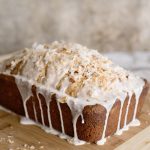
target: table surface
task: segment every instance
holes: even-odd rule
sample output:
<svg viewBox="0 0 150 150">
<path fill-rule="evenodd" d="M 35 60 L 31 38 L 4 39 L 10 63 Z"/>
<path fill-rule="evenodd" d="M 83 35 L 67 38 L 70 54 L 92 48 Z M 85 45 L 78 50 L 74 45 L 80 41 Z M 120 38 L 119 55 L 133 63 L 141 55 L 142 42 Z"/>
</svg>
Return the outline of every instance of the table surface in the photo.
<svg viewBox="0 0 150 150">
<path fill-rule="evenodd" d="M 113 149 L 120 150 L 132 149 L 141 150 L 149 150 L 150 148 L 150 95 L 150 91 L 149 94 L 142 110 L 142 113 L 140 117 L 141 125 L 137 127 L 133 127 L 131 128 L 120 136 L 114 136 L 108 139 L 104 146 L 98 146 L 94 144 L 88 144 L 81 146 L 76 146 L 69 144 L 65 141 L 56 136 L 45 133 L 42 129 L 33 125 L 28 125 L 26 126 L 19 123 L 20 119 L 19 117 L 6 112 L 0 109 L 0 150 L 50 150 L 55 149 L 68 150 L 72 149 L 87 150 L 93 149 L 94 150 L 109 150 Z M 127 53 L 123 53 L 119 52 L 120 53 L 106 53 L 105 55 L 112 59 L 115 62 L 128 69 L 133 71 L 138 74 L 146 78 L 150 81 L 150 52 L 144 53 L 133 53 L 132 55 Z M 1 56 L 0 60 L 5 59 L 11 55 Z"/>
</svg>

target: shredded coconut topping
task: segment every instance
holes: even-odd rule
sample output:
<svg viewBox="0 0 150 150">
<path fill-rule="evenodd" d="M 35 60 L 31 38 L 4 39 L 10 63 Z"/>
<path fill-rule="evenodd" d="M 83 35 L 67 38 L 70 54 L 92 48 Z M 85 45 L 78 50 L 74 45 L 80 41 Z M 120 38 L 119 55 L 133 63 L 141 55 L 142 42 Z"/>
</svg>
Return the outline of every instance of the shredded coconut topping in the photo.
<svg viewBox="0 0 150 150">
<path fill-rule="evenodd" d="M 36 86 L 36 83 L 44 85 L 47 88 L 52 87 L 73 97 L 78 98 L 83 98 L 89 101 L 90 100 L 95 99 L 97 100 L 105 98 L 106 101 L 111 99 L 110 97 L 118 95 L 124 93 L 133 92 L 133 90 L 144 84 L 143 80 L 129 72 L 118 66 L 112 63 L 110 60 L 103 56 L 95 50 L 91 50 L 85 47 L 78 44 L 75 44 L 63 42 L 54 42 L 49 45 L 46 44 L 42 45 L 34 44 L 32 48 L 24 50 L 11 58 L 7 60 L 2 64 L 1 63 L 0 72 L 5 72 L 9 74 L 22 76 L 30 80 L 34 81 Z"/>
</svg>

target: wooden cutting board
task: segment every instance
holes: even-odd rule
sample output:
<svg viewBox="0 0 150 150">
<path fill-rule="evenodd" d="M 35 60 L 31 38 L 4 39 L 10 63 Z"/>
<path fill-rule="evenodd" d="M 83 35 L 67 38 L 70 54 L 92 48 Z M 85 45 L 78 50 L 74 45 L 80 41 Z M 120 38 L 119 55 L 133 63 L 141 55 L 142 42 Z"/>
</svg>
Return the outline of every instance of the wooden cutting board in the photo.
<svg viewBox="0 0 150 150">
<path fill-rule="evenodd" d="M 41 129 L 39 127 L 32 125 L 21 125 L 19 116 L 14 115 L 1 110 L 0 111 L 0 150 L 54 150 L 52 149 L 59 150 L 71 150 L 69 149 L 76 150 L 74 149 L 83 150 L 110 150 L 114 149 L 119 150 L 127 150 L 125 149 L 132 150 L 150 150 L 150 97 L 150 91 L 148 95 L 143 107 L 141 116 L 140 117 L 141 125 L 138 127 L 132 127 L 127 131 L 126 131 L 120 136 L 114 136 L 108 139 L 107 140 L 106 144 L 103 146 L 99 146 L 95 144 L 88 144 L 81 146 L 75 146 L 70 144 L 64 140 L 59 138 L 59 137 L 46 133 Z"/>
</svg>

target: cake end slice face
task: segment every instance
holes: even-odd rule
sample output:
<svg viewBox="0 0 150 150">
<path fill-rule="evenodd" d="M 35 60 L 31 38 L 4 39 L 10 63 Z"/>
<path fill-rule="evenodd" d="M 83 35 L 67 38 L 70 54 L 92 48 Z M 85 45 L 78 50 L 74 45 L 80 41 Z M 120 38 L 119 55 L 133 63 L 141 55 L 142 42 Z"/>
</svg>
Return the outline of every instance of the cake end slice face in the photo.
<svg viewBox="0 0 150 150">
<path fill-rule="evenodd" d="M 54 42 L 51 44 L 40 45 L 34 44 L 32 48 L 23 50 L 17 53 L 10 58 L 0 63 L 0 105 L 5 108 L 15 113 L 33 121 L 39 126 L 46 131 L 59 136 L 76 145 L 84 144 L 87 142 L 100 144 L 100 145 L 105 143 L 107 137 L 116 134 L 122 134 L 122 132 L 132 126 L 140 125 L 140 121 L 137 118 L 140 114 L 148 89 L 148 85 L 147 81 L 116 65 L 110 60 L 103 56 L 95 50 L 92 50 L 78 44 L 75 44 L 63 42 Z"/>
</svg>

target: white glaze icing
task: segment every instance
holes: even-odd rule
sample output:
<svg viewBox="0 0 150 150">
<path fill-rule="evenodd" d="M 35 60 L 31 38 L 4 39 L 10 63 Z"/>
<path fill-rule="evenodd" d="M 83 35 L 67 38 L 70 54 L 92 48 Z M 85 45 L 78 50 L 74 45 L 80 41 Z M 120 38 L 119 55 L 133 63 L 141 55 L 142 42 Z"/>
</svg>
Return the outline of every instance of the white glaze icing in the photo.
<svg viewBox="0 0 150 150">
<path fill-rule="evenodd" d="M 129 123 L 129 126 L 132 126 L 130 127 L 135 126 L 140 126 L 141 123 L 140 122 L 138 119 L 133 119 L 135 120 L 131 120 L 133 121 Z"/>
<path fill-rule="evenodd" d="M 41 101 L 39 95 L 40 93 L 39 88 L 36 88 L 37 96 L 38 99 L 41 112 L 41 115 L 42 123 L 45 127 L 45 124 L 44 119 L 42 106 Z"/>
<path fill-rule="evenodd" d="M 127 93 L 129 94 L 129 98 L 127 106 L 126 111 L 124 122 L 124 130 L 126 130 L 125 127 L 127 127 L 127 131 L 128 130 L 128 126 L 125 125 L 127 125 L 127 120 L 128 116 L 129 108 L 133 94 L 131 93 Z"/>
<path fill-rule="evenodd" d="M 27 118 L 21 116 L 20 119 L 20 124 L 27 125 L 36 125 L 40 127 L 42 129 L 47 133 L 53 134 L 54 135 L 58 135 L 58 137 L 61 133 L 58 131 L 54 129 L 53 130 L 53 131 L 49 129 L 49 127 L 44 126 L 40 124 L 39 123 Z"/>
<path fill-rule="evenodd" d="M 35 117 L 35 121 L 38 122 L 36 109 L 35 106 L 35 102 L 32 102 L 33 106 L 34 115 Z M 25 107 L 27 107 L 26 105 Z"/>
<path fill-rule="evenodd" d="M 62 130 L 62 134 L 59 136 L 63 139 L 67 138 L 66 137 L 64 128 L 63 117 L 61 107 L 59 101 L 55 101 L 57 102 L 57 106 L 59 111 L 60 117 L 61 126 Z"/>
<path fill-rule="evenodd" d="M 137 110 L 138 106 L 138 103 L 140 98 L 141 92 L 142 94 L 143 87 L 139 87 L 141 88 L 135 90 L 135 107 L 133 116 L 133 120 L 137 119 L 136 118 Z"/>
<path fill-rule="evenodd" d="M 81 114 L 81 121 L 83 125 L 84 123 L 84 117 L 82 112 Z"/>
<path fill-rule="evenodd" d="M 106 116 L 105 120 L 104 127 L 102 135 L 102 137 L 98 142 L 97 140 L 97 145 L 103 145 L 106 141 L 105 135 L 108 121 L 110 111 L 112 107 L 109 107 L 109 109 L 107 109 Z"/>
<path fill-rule="evenodd" d="M 119 119 L 116 134 L 120 134 L 130 126 L 139 125 L 139 121 L 136 119 L 136 115 L 139 98 L 142 91 L 144 85 L 144 81 L 131 73 L 126 71 L 120 67 L 115 65 L 108 59 L 100 55 L 97 51 L 93 50 L 89 50 L 85 47 L 78 44 L 70 44 L 54 42 L 53 44 L 49 45 L 34 45 L 32 49 L 26 49 L 24 53 L 5 61 L 4 66 L 0 67 L 0 72 L 7 75 L 11 75 L 15 77 L 17 85 L 22 97 L 24 106 L 25 116 L 29 119 L 26 103 L 32 94 L 31 88 L 34 84 L 37 88 L 37 96 L 39 101 L 41 112 L 42 122 L 42 126 L 37 123 L 37 113 L 35 108 L 35 104 L 33 102 L 34 113 L 36 120 L 36 124 L 40 126 L 47 132 L 57 135 L 62 138 L 68 139 L 69 142 L 78 145 L 85 144 L 86 142 L 79 139 L 77 132 L 77 127 L 76 127 L 79 116 L 81 116 L 82 122 L 84 124 L 84 117 L 82 113 L 85 106 L 90 105 L 100 104 L 106 108 L 106 115 L 102 137 L 96 144 L 104 144 L 106 141 L 106 132 L 109 115 L 110 111 L 117 99 L 121 100 L 121 106 L 119 115 Z M 66 102 L 71 110 L 73 121 L 72 119 L 74 134 L 73 138 L 68 137 L 65 133 L 64 128 L 62 112 L 60 105 L 59 99 L 64 98 L 62 97 L 66 97 Z M 62 133 L 58 132 L 52 127 L 50 111 L 50 107 L 51 95 L 52 93 L 56 94 L 57 98 L 57 104 L 59 111 L 62 130 Z M 136 102 L 133 120 L 128 126 L 127 123 L 127 116 L 132 94 L 135 93 L 136 98 Z M 44 96 L 47 105 L 48 119 L 49 123 L 49 127 L 45 127 L 43 112 L 40 99 L 39 98 L 38 93 L 40 93 Z M 125 98 L 129 92 L 129 99 L 125 116 L 124 128 L 120 130 L 120 125 L 122 109 Z M 16 75 L 10 72 L 15 70 L 20 60 L 23 60 L 22 67 Z M 5 70 L 5 64 L 10 64 L 10 68 Z M 79 88 L 77 91 L 74 87 Z"/>
<path fill-rule="evenodd" d="M 85 141 L 79 140 L 77 132 L 77 126 L 76 128 L 77 124 L 77 121 L 80 115 L 81 115 L 85 105 L 82 103 L 79 104 L 78 101 L 80 100 L 74 101 L 70 100 L 72 99 L 67 99 L 67 103 L 71 111 L 72 115 L 72 120 L 73 126 L 74 136 L 73 138 L 68 140 L 69 142 L 76 145 L 80 145 L 85 144 Z"/>
<path fill-rule="evenodd" d="M 47 107 L 47 111 L 48 117 L 49 127 L 52 132 L 53 132 L 54 128 L 53 130 L 51 119 L 50 110 L 50 104 L 52 93 L 48 93 L 45 89 L 44 93 Z"/>
<path fill-rule="evenodd" d="M 125 92 L 133 91 L 137 86 L 142 84 L 143 81 L 138 77 L 129 72 L 114 64 L 109 60 L 101 55 L 95 50 L 89 50 L 85 47 L 78 44 L 71 44 L 54 42 L 50 45 L 46 45 L 47 48 L 45 48 L 45 45 L 40 45 L 35 48 L 35 44 L 33 49 L 25 49 L 23 55 L 22 53 L 18 56 L 14 56 L 6 61 L 5 60 L 5 64 L 10 67 L 7 68 L 3 67 L 2 71 L 7 72 L 5 73 L 11 74 L 15 73 L 14 69 L 15 70 L 19 70 L 16 73 L 21 76 L 33 81 L 35 84 L 39 83 L 43 85 L 48 88 L 51 87 L 55 89 L 57 84 L 61 82 L 59 90 L 71 96 L 80 98 L 81 99 L 86 99 L 90 100 L 94 99 L 98 101 L 103 101 L 108 94 L 113 93 L 116 95 L 124 91 Z M 75 88 L 79 87 L 77 94 Z M 20 66 L 19 63 L 21 61 L 23 62 Z M 82 85 L 82 81 L 84 84 L 84 86 L 79 86 Z M 100 93 L 101 97 L 98 97 Z"/>
<path fill-rule="evenodd" d="M 32 125 L 37 124 L 35 122 L 25 117 L 21 117 L 20 122 L 22 125 Z"/>
<path fill-rule="evenodd" d="M 27 79 L 18 76 L 14 79 L 17 79 L 15 80 L 18 88 L 22 97 L 24 108 L 25 112 L 25 116 L 28 118 L 29 118 L 27 109 L 26 104 L 27 100 L 32 96 L 31 86 L 31 82 L 33 81 L 29 81 L 29 82 L 25 80 Z"/>
<path fill-rule="evenodd" d="M 124 101 L 120 101 L 121 103 L 120 108 L 119 117 L 118 121 L 117 130 L 115 134 L 117 135 L 121 135 L 122 133 L 120 131 L 121 118 L 123 106 L 124 102 L 123 104 Z"/>
</svg>

